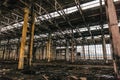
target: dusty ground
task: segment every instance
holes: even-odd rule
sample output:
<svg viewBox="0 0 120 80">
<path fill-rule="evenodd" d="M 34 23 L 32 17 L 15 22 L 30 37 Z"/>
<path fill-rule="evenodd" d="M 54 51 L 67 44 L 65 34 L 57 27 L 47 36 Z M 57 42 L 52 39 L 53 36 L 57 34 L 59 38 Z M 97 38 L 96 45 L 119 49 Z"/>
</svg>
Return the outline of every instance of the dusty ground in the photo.
<svg viewBox="0 0 120 80">
<path fill-rule="evenodd" d="M 0 61 L 0 80 L 80 80 L 81 77 L 86 77 L 87 79 L 88 80 L 115 80 L 114 78 L 114 74 L 113 67 L 111 62 L 107 63 L 107 64 L 102 61 L 95 61 L 97 62 L 89 61 L 84 61 L 73 63 L 62 61 L 55 61 L 48 63 L 45 61 L 39 61 L 35 62 L 31 68 L 31 69 L 26 68 L 25 70 L 17 70 L 17 62 L 15 61 Z"/>
</svg>

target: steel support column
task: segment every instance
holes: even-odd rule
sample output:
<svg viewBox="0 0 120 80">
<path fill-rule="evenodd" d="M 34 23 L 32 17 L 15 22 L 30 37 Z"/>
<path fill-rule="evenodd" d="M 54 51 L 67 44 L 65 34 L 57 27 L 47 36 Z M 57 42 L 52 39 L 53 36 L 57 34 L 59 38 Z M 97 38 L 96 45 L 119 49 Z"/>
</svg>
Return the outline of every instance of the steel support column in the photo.
<svg viewBox="0 0 120 80">
<path fill-rule="evenodd" d="M 106 62 L 107 58 L 106 45 L 105 36 L 103 34 L 102 39 L 102 44 L 103 54 L 103 58 Z"/>
<path fill-rule="evenodd" d="M 70 41 L 66 40 L 66 51 L 65 55 L 66 61 L 69 61 L 69 42 Z"/>
<path fill-rule="evenodd" d="M 18 43 L 16 46 L 16 49 L 15 60 L 18 60 L 19 48 L 20 44 L 19 43 L 20 43 L 20 39 L 18 39 Z"/>
<path fill-rule="evenodd" d="M 109 29 L 112 41 L 113 53 L 113 57 L 114 61 L 113 59 L 114 63 L 114 70 L 116 74 L 117 78 L 118 76 L 118 69 L 115 63 L 116 63 L 116 61 L 120 56 L 120 35 L 119 30 L 117 17 L 115 7 L 113 1 L 114 0 L 105 0 L 106 6 L 106 12 L 107 16 L 109 23 L 108 21 L 109 27 Z"/>
<path fill-rule="evenodd" d="M 56 46 L 53 46 L 52 51 L 53 56 L 52 54 L 52 56 L 53 58 L 51 59 L 55 60 L 56 55 L 55 57 L 56 53 Z"/>
<path fill-rule="evenodd" d="M 74 62 L 75 60 L 75 55 L 74 51 L 75 51 L 74 45 L 74 41 L 72 39 L 72 46 L 71 44 L 72 49 L 71 56 L 71 62 Z"/>
<path fill-rule="evenodd" d="M 108 16 L 109 24 L 109 28 L 112 39 L 113 46 L 113 50 L 115 55 L 120 56 L 120 35 L 119 30 L 117 17 L 115 7 L 113 1 L 114 0 L 106 0 L 107 6 Z"/>
<path fill-rule="evenodd" d="M 25 50 L 26 38 L 27 34 L 28 20 L 29 14 L 29 10 L 30 9 L 26 8 L 24 10 L 24 22 L 22 32 L 21 44 L 20 49 L 19 60 L 18 65 L 18 69 L 23 69 L 24 67 L 24 54 Z"/>
<path fill-rule="evenodd" d="M 85 60 L 85 47 L 83 43 L 82 48 L 83 59 Z"/>
<path fill-rule="evenodd" d="M 29 68 L 32 64 L 32 60 L 33 54 L 33 47 L 34 35 L 35 23 L 35 15 L 36 14 L 32 13 L 32 17 L 30 18 L 32 18 L 31 22 L 32 20 L 31 24 L 32 22 L 30 33 L 30 41 L 29 45 L 30 43 L 29 48 L 29 54 L 28 52 L 29 56 L 29 63 L 28 61 Z"/>
<path fill-rule="evenodd" d="M 97 44 L 94 44 L 95 50 L 95 59 L 97 60 L 98 59 L 97 56 L 97 49 L 96 51 L 97 47 L 96 49 Z"/>
<path fill-rule="evenodd" d="M 6 46 L 4 44 L 3 51 L 2 58 L 4 61 L 5 57 L 5 54 Z"/>
<path fill-rule="evenodd" d="M 38 48 L 38 47 L 34 45 L 33 46 L 32 54 L 33 52 L 32 57 L 33 61 L 32 59 L 33 63 L 36 59 L 36 55 L 39 55 L 37 54 Z"/>
<path fill-rule="evenodd" d="M 89 43 L 88 46 L 88 59 L 90 59 L 90 54 Z"/>
<path fill-rule="evenodd" d="M 48 37 L 47 48 L 47 61 L 50 62 L 51 58 L 51 36 L 50 33 Z"/>
<path fill-rule="evenodd" d="M 45 58 L 47 61 L 48 57 L 48 45 L 49 47 L 48 42 L 47 40 L 46 45 L 46 54 Z"/>
<path fill-rule="evenodd" d="M 8 60 L 10 60 L 11 48 L 9 46 L 8 53 Z"/>
<path fill-rule="evenodd" d="M 42 46 L 42 61 L 44 58 L 44 46 Z"/>
<path fill-rule="evenodd" d="M 43 60 L 45 60 L 45 58 L 46 54 L 45 56 L 46 52 L 45 54 L 46 47 L 44 45 L 44 50 L 43 54 L 44 52 L 43 56 Z"/>
</svg>

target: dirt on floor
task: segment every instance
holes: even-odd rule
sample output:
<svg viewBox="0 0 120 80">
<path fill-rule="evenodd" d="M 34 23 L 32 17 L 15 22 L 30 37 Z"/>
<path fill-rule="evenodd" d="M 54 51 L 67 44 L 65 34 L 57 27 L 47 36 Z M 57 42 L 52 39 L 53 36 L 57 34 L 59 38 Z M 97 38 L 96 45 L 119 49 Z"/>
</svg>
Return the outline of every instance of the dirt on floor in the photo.
<svg viewBox="0 0 120 80">
<path fill-rule="evenodd" d="M 108 64 L 104 63 L 106 64 L 101 63 L 103 64 L 98 64 L 94 62 L 93 63 L 91 62 L 90 64 L 90 61 L 86 62 L 88 64 L 82 64 L 79 62 L 73 63 L 62 61 L 54 61 L 47 63 L 49 62 L 43 61 L 34 62 L 32 67 L 30 68 L 29 69 L 26 65 L 24 70 L 18 70 L 17 67 L 17 61 L 0 61 L 0 80 L 116 80 L 114 76 L 114 74 L 113 67 L 111 63 Z"/>
</svg>

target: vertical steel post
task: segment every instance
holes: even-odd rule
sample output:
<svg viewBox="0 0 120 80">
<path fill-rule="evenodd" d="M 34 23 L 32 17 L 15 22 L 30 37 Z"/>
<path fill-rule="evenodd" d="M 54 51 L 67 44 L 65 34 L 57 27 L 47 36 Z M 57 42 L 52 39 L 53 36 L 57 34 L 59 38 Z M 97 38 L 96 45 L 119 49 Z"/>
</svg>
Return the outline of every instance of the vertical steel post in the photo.
<svg viewBox="0 0 120 80">
<path fill-rule="evenodd" d="M 51 35 L 49 33 L 48 40 L 48 62 L 50 62 L 51 58 Z"/>
<path fill-rule="evenodd" d="M 53 60 L 57 59 L 55 58 L 56 56 L 56 45 L 54 44 L 55 42 L 53 40 Z"/>
<path fill-rule="evenodd" d="M 89 43 L 88 46 L 88 59 L 90 59 L 90 54 Z"/>
<path fill-rule="evenodd" d="M 97 60 L 98 59 L 97 57 L 97 53 L 96 46 L 98 45 L 94 44 L 95 50 L 95 59 Z"/>
<path fill-rule="evenodd" d="M 31 24 L 32 22 L 30 33 L 30 41 L 29 45 L 30 43 L 29 48 L 29 63 L 28 63 L 30 68 L 31 64 L 32 66 L 32 62 L 33 52 L 33 48 L 34 36 L 35 23 L 35 15 L 36 14 L 32 13 L 33 16 L 30 18 L 32 18 L 31 22 L 32 20 Z"/>
<path fill-rule="evenodd" d="M 74 62 L 75 58 L 74 53 L 75 49 L 74 51 L 74 42 L 72 38 L 72 44 L 71 48 L 72 46 L 71 58 L 71 62 Z"/>
<path fill-rule="evenodd" d="M 9 46 L 8 53 L 8 60 L 10 60 L 11 48 Z"/>
<path fill-rule="evenodd" d="M 46 56 L 45 57 L 47 61 L 48 58 L 48 40 L 46 43 Z"/>
<path fill-rule="evenodd" d="M 41 52 L 40 54 L 41 50 L 41 46 L 39 49 L 39 54 L 38 52 L 39 59 L 37 60 L 40 60 L 41 54 L 40 56 Z"/>
<path fill-rule="evenodd" d="M 6 46 L 4 45 L 2 57 L 3 61 L 5 58 L 5 54 Z"/>
<path fill-rule="evenodd" d="M 109 23 L 108 21 L 109 27 L 109 31 L 111 36 L 113 49 L 113 56 L 114 54 L 113 58 L 114 70 L 116 74 L 117 78 L 119 74 L 118 73 L 118 68 L 117 67 L 119 66 L 116 65 L 117 57 L 120 57 L 120 35 L 119 30 L 117 17 L 115 7 L 113 1 L 114 0 L 105 0 L 106 6 L 106 12 L 107 16 Z"/>
<path fill-rule="evenodd" d="M 107 58 L 106 45 L 105 36 L 103 34 L 102 39 L 102 44 L 103 54 L 103 58 L 106 62 Z"/>
<path fill-rule="evenodd" d="M 68 60 L 69 62 L 69 43 L 67 39 L 66 41 L 66 53 L 65 54 L 66 58 L 65 56 L 67 62 Z"/>
<path fill-rule="evenodd" d="M 85 47 L 86 46 L 82 45 L 82 50 L 83 58 L 85 61 Z"/>
<path fill-rule="evenodd" d="M 115 7 L 113 1 L 114 0 L 106 0 L 107 9 L 108 15 L 109 24 L 109 28 L 112 40 L 114 50 L 113 48 L 114 51 L 114 54 L 118 56 L 120 56 L 120 35 L 119 30 L 117 17 Z"/>
<path fill-rule="evenodd" d="M 26 8 L 24 10 L 24 22 L 22 32 L 22 36 L 20 49 L 19 60 L 18 65 L 18 69 L 23 69 L 24 67 L 24 54 L 25 50 L 26 38 L 27 34 L 28 20 L 29 14 L 29 10 L 30 9 Z"/>
<path fill-rule="evenodd" d="M 18 59 L 19 49 L 19 44 L 20 46 L 19 42 L 20 44 L 20 39 L 18 39 L 18 44 L 17 42 L 16 48 L 15 59 L 16 61 Z"/>
<path fill-rule="evenodd" d="M 42 61 L 44 58 L 44 50 L 43 41 L 42 44 Z"/>
</svg>

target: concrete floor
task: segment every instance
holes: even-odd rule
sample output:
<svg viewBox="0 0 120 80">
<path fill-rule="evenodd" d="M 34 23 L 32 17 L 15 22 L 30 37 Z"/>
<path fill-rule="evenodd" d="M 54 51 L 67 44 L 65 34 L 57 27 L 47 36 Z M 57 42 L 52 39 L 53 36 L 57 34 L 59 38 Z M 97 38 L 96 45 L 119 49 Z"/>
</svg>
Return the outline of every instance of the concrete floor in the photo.
<svg viewBox="0 0 120 80">
<path fill-rule="evenodd" d="M 90 62 L 91 61 L 86 61 L 87 64 L 84 63 L 84 65 L 82 64 L 81 66 L 82 61 L 78 62 L 80 63 L 75 62 L 77 63 L 73 63 L 62 61 L 53 61 L 49 63 L 45 61 L 39 61 L 35 62 L 31 68 L 32 69 L 27 69 L 29 68 L 25 67 L 25 70 L 17 70 L 17 62 L 15 61 L 1 61 L 0 64 L 0 80 L 82 80 L 79 78 L 84 77 L 88 80 L 117 80 L 114 77 L 114 73 L 112 64 L 110 62 L 106 64 L 95 64 L 95 63 L 94 61 L 94 64 L 91 64 L 92 62 L 92 60 L 90 64 Z M 96 61 L 96 63 L 98 63 L 98 61 Z"/>
</svg>

